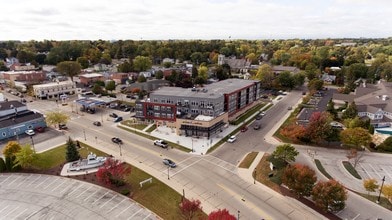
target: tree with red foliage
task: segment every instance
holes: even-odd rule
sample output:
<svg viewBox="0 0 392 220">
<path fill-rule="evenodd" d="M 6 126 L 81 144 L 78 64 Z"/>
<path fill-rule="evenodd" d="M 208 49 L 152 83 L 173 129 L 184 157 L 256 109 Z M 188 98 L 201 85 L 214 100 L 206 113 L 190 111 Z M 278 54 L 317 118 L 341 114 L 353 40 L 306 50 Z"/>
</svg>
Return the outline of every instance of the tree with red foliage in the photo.
<svg viewBox="0 0 392 220">
<path fill-rule="evenodd" d="M 302 125 L 298 125 L 294 123 L 293 123 L 284 127 L 280 130 L 280 134 L 288 138 L 294 142 L 295 143 L 299 143 L 302 137 L 303 138 L 305 135 L 306 130 Z"/>
<path fill-rule="evenodd" d="M 323 139 L 327 137 L 328 132 L 331 128 L 332 117 L 331 117 L 330 113 L 326 112 L 314 112 L 310 117 L 308 126 L 306 128 L 306 134 L 310 140 L 311 141 L 315 143 L 317 143 Z"/>
<path fill-rule="evenodd" d="M 314 187 L 312 191 L 312 200 L 315 202 L 316 206 L 317 206 L 325 211 L 331 211 L 335 212 L 344 209 L 345 205 L 345 201 L 347 200 L 347 190 L 344 188 L 345 187 L 335 180 L 331 180 L 318 182 Z"/>
<path fill-rule="evenodd" d="M 201 202 L 198 200 L 193 200 L 195 199 L 190 200 L 186 199 L 183 199 L 179 206 L 181 212 L 185 219 L 190 220 L 197 216 L 196 215 L 198 211 L 202 211 Z"/>
<path fill-rule="evenodd" d="M 236 220 L 236 218 L 235 216 L 230 214 L 227 209 L 221 209 L 214 211 L 209 214 L 208 216 L 208 220 Z"/>
<path fill-rule="evenodd" d="M 282 178 L 282 183 L 284 184 L 290 189 L 298 196 L 310 196 L 312 190 L 317 180 L 317 178 L 315 174 L 315 171 L 308 167 L 308 166 L 300 164 L 294 164 L 294 165 L 286 167 L 283 173 Z"/>
<path fill-rule="evenodd" d="M 107 158 L 107 159 L 102 167 L 100 167 L 96 174 L 98 181 L 102 182 L 105 184 L 109 185 L 113 184 L 117 186 L 123 185 L 125 176 L 129 175 L 131 172 L 131 168 L 130 166 L 123 163 L 116 159 L 111 158 Z"/>
</svg>

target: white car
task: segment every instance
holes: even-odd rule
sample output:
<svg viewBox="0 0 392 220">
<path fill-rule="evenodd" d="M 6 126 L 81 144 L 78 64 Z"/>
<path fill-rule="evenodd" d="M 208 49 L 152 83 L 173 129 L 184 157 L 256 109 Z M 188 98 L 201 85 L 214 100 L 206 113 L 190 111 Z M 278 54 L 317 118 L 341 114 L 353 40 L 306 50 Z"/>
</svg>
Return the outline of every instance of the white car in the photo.
<svg viewBox="0 0 392 220">
<path fill-rule="evenodd" d="M 236 136 L 231 136 L 227 141 L 227 142 L 232 143 L 236 141 Z"/>
<path fill-rule="evenodd" d="M 34 131 L 30 129 L 31 130 L 26 130 L 25 133 L 30 136 L 34 135 L 36 133 Z"/>
</svg>

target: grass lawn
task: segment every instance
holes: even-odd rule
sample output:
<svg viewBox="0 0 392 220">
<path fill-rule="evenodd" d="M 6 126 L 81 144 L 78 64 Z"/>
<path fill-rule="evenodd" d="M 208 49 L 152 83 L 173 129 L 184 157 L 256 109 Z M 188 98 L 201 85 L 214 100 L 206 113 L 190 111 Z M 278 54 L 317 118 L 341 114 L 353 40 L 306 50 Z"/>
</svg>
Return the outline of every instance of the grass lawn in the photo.
<svg viewBox="0 0 392 220">
<path fill-rule="evenodd" d="M 269 161 L 267 159 L 269 155 L 270 154 L 264 154 L 264 155 L 258 165 L 257 165 L 255 169 L 256 173 L 255 179 L 259 182 L 280 193 L 282 193 L 281 192 L 279 187 L 280 186 L 273 182 L 269 176 L 273 172 L 275 176 L 275 172 L 270 169 Z"/>
<path fill-rule="evenodd" d="M 347 161 L 344 161 L 342 162 L 347 171 L 353 176 L 358 179 L 362 179 L 361 177 L 355 169 L 351 164 L 351 163 Z"/>
<path fill-rule="evenodd" d="M 383 197 L 381 197 L 380 200 L 379 206 L 380 205 L 385 208 L 391 210 L 392 210 L 392 204 L 387 198 Z M 378 196 L 361 193 L 357 193 L 356 191 L 356 193 L 369 200 L 376 203 L 376 202 L 378 198 Z"/>
<path fill-rule="evenodd" d="M 317 159 L 315 159 L 315 162 L 316 166 L 321 173 L 326 177 L 329 179 L 333 179 L 326 171 L 319 160 Z"/>
<path fill-rule="evenodd" d="M 253 162 L 257 156 L 258 154 L 258 152 L 252 152 L 248 154 L 247 154 L 245 158 L 242 161 L 239 166 L 241 168 L 249 168 L 250 166 Z"/>
<path fill-rule="evenodd" d="M 139 183 L 140 182 L 151 177 L 149 174 L 133 166 L 131 173 L 126 180 L 131 187 L 131 198 L 157 214 L 164 219 L 183 219 L 179 210 L 179 204 L 181 201 L 182 195 L 181 195 L 171 188 L 153 177 L 152 183 L 145 183 L 141 189 Z M 65 157 L 66 149 L 66 145 L 62 145 L 60 146 L 45 152 L 38 154 L 39 159 L 34 164 L 37 170 L 46 170 L 60 166 L 66 162 Z M 100 156 L 107 156 L 109 155 L 81 142 L 80 143 L 81 147 L 79 150 L 80 155 L 86 159 L 88 152 L 92 152 Z M 200 212 L 197 219 L 206 219 L 207 215 L 202 212 Z"/>
</svg>

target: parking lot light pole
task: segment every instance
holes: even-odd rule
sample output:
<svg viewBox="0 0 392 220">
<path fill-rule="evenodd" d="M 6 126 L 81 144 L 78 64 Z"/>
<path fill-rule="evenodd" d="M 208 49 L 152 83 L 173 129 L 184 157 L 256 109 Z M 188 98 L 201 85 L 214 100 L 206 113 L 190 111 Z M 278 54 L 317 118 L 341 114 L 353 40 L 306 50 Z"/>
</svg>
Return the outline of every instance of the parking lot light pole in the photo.
<svg viewBox="0 0 392 220">
<path fill-rule="evenodd" d="M 256 167 L 254 170 L 254 184 L 256 184 Z"/>
<path fill-rule="evenodd" d="M 240 210 L 238 210 L 237 215 L 237 220 L 241 219 L 240 218 Z"/>
<path fill-rule="evenodd" d="M 383 176 L 382 181 L 382 186 L 381 184 L 379 195 L 377 200 L 376 203 L 380 203 L 381 192 L 382 192 L 383 187 L 385 179 L 385 176 Z"/>
<path fill-rule="evenodd" d="M 168 166 L 168 180 L 170 180 L 169 172 L 170 168 L 170 166 Z"/>
<path fill-rule="evenodd" d="M 34 144 L 33 137 L 31 135 L 30 138 L 31 140 L 34 153 L 36 153 L 35 147 Z"/>
<path fill-rule="evenodd" d="M 86 136 L 85 129 L 83 129 L 84 139 L 86 142 Z"/>
<path fill-rule="evenodd" d="M 121 143 L 120 142 L 118 143 L 120 151 L 120 156 L 122 156 L 122 154 Z"/>
</svg>

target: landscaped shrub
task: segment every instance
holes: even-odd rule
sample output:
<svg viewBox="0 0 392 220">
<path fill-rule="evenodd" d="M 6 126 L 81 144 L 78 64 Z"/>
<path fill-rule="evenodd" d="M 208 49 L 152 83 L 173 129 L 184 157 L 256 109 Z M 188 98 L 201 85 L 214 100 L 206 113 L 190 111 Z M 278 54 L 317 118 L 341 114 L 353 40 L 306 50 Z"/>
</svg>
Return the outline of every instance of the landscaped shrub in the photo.
<svg viewBox="0 0 392 220">
<path fill-rule="evenodd" d="M 130 194 L 130 190 L 128 189 L 124 189 L 122 190 L 121 190 L 120 194 L 121 192 L 121 194 L 126 196 Z"/>
<path fill-rule="evenodd" d="M 5 172 L 6 170 L 6 165 L 4 160 L 1 156 L 0 159 L 0 172 Z"/>
</svg>

